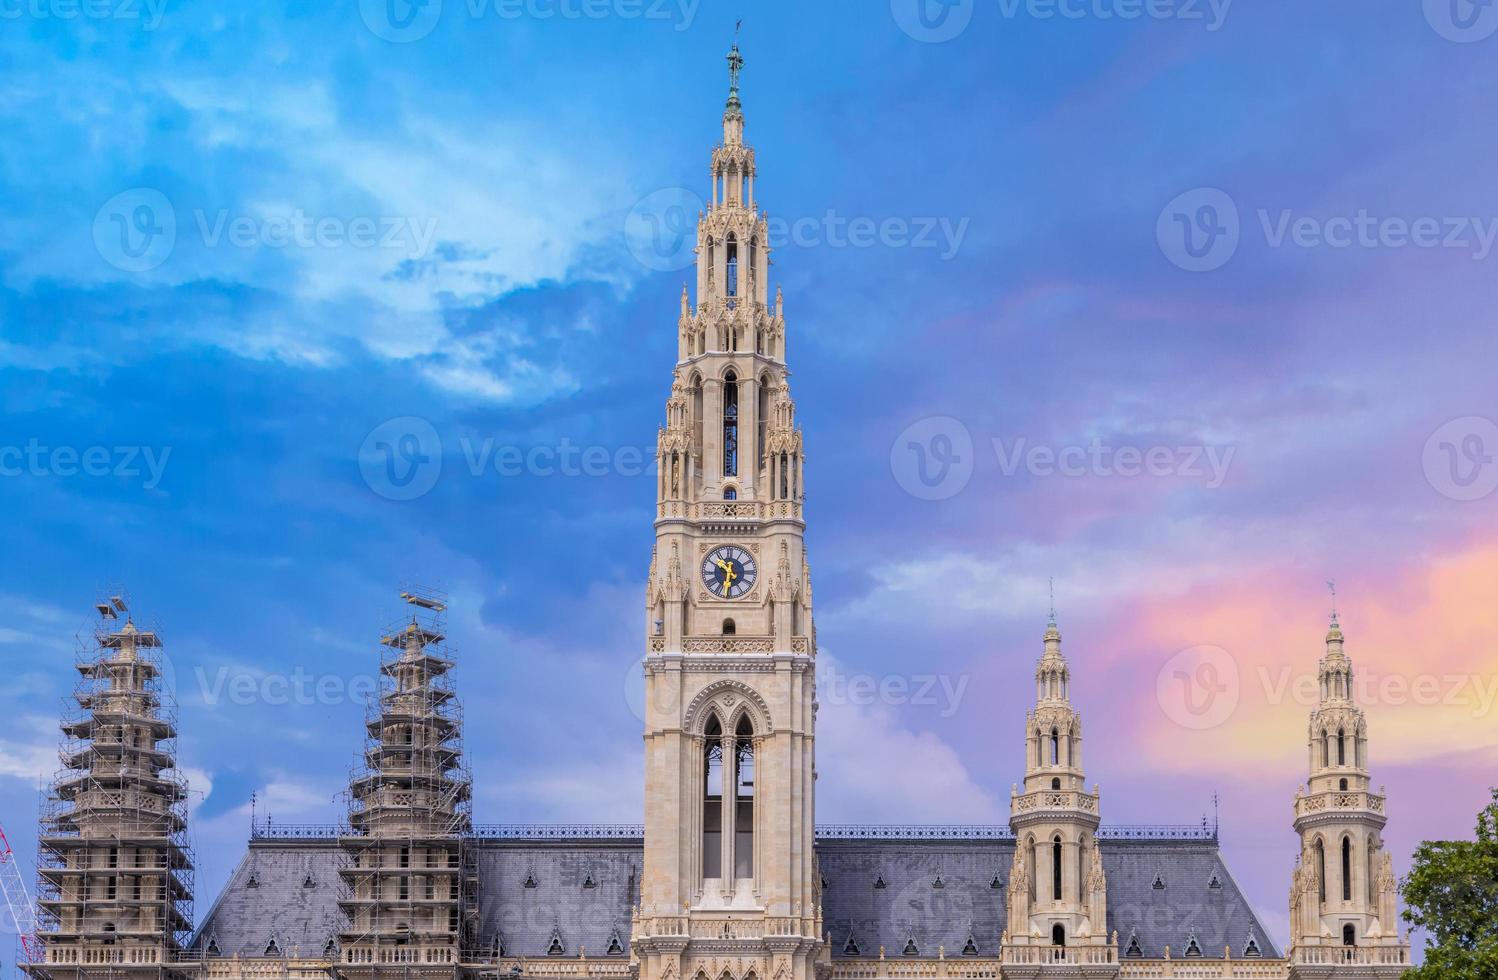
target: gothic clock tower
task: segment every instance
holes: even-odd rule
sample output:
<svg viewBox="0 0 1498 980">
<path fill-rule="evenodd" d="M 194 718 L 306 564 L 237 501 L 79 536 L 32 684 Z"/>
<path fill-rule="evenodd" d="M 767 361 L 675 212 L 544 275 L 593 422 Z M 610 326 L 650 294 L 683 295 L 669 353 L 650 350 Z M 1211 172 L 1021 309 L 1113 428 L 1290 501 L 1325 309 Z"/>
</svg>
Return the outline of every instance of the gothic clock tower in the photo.
<svg viewBox="0 0 1498 980">
<path fill-rule="evenodd" d="M 731 86 L 723 121 L 723 140 L 711 157 L 712 198 L 698 225 L 695 305 L 684 287 L 678 329 L 678 356 L 658 446 L 659 475 L 655 546 L 647 586 L 644 870 L 632 940 L 642 980 L 808 980 L 824 951 L 814 851 L 814 633 L 804 540 L 802 443 L 789 390 L 782 298 L 769 296 L 767 222 L 755 203 L 756 154 L 744 141 L 744 117 L 737 87 L 744 60 L 736 45 L 729 55 Z"/>
</svg>

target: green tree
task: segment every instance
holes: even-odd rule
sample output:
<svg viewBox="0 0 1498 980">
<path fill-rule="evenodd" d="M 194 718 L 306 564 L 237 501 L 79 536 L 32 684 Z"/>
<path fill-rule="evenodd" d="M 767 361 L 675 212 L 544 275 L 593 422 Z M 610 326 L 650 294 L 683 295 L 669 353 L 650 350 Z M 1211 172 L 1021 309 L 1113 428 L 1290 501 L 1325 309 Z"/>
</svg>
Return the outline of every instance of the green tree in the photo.
<svg viewBox="0 0 1498 980">
<path fill-rule="evenodd" d="M 1426 931 L 1429 937 L 1424 966 L 1406 975 L 1409 980 L 1498 980 L 1498 789 L 1494 789 L 1493 803 L 1479 813 L 1475 841 L 1426 841 L 1415 852 L 1413 868 L 1402 884 L 1406 910 L 1403 917 L 1412 925 Z"/>
</svg>

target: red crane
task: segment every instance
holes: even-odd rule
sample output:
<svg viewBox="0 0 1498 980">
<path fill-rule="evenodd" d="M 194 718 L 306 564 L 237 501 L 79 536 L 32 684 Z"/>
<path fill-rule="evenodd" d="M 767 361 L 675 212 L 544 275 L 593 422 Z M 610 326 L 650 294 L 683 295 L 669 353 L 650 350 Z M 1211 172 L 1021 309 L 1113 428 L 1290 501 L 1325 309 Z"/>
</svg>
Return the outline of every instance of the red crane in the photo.
<svg viewBox="0 0 1498 980">
<path fill-rule="evenodd" d="M 43 949 L 37 937 L 36 907 L 31 901 L 19 864 L 19 860 L 12 849 L 2 827 L 0 827 L 0 892 L 4 898 L 27 961 L 31 963 L 40 963 L 43 958 Z"/>
</svg>

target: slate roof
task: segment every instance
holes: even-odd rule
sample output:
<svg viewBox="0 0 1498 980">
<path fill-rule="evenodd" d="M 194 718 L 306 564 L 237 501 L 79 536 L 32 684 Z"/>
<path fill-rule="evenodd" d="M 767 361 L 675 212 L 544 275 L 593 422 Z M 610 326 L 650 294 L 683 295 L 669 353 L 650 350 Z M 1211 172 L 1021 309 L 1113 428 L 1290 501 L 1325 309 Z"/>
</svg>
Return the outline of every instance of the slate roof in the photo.
<svg viewBox="0 0 1498 980">
<path fill-rule="evenodd" d="M 229 956 L 263 956 L 273 938 L 283 955 L 320 956 L 330 938 L 335 938 L 343 921 L 336 901 L 340 884 L 338 870 L 344 858 L 335 841 L 320 842 L 252 842 L 248 853 L 238 865 L 193 940 L 193 948 Z"/>
<path fill-rule="evenodd" d="M 950 958 L 971 950 L 984 957 L 997 957 L 1007 912 L 1006 894 L 1014 844 L 1005 840 L 836 840 L 819 840 L 817 849 L 824 886 L 824 919 L 834 958 L 878 957 L 881 945 L 889 958 L 901 956 L 912 942 L 918 956 L 934 957 L 941 946 Z M 568 957 L 584 945 L 590 957 L 606 955 L 613 935 L 628 949 L 631 908 L 637 900 L 643 847 L 638 840 L 486 841 L 479 842 L 480 942 L 509 956 L 545 957 L 555 930 Z M 1193 935 L 1205 959 L 1220 958 L 1226 945 L 1238 959 L 1252 935 L 1265 959 L 1280 956 L 1223 862 L 1216 842 L 1209 840 L 1102 841 L 1104 865 L 1109 884 L 1109 930 L 1119 933 L 1120 956 L 1136 937 L 1142 957 L 1159 958 L 1168 943 L 1175 958 L 1182 958 Z M 199 929 L 193 946 L 206 950 L 211 940 L 221 955 L 263 956 L 272 938 L 282 954 L 319 955 L 342 924 L 337 900 L 342 855 L 335 841 L 255 840 Z"/>
</svg>

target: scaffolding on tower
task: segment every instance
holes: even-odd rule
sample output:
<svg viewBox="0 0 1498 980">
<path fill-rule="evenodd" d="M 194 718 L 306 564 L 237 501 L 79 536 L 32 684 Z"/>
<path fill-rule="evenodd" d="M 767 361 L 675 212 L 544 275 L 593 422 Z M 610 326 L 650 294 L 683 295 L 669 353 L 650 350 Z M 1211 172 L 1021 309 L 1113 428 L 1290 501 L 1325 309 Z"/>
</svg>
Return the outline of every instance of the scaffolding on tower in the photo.
<svg viewBox="0 0 1498 980">
<path fill-rule="evenodd" d="M 473 945 L 478 923 L 476 855 L 472 847 L 471 775 L 464 756 L 462 711 L 452 683 L 453 653 L 446 641 L 447 595 L 431 589 L 410 586 L 400 592 L 408 614 L 381 633 L 380 690 L 366 712 L 364 753 L 349 775 L 347 830 L 341 841 L 345 859 L 340 900 L 349 924 L 339 940 L 340 970 L 357 974 L 364 965 L 399 962 L 435 975 L 452 970 Z"/>
<path fill-rule="evenodd" d="M 74 708 L 62 718 L 61 767 L 42 803 L 38 844 L 37 954 L 26 969 L 33 976 L 58 980 L 96 975 L 161 978 L 178 975 L 183 949 L 192 928 L 193 858 L 187 836 L 187 783 L 176 767 L 177 712 L 164 676 L 166 664 L 158 631 L 136 625 L 123 594 L 115 593 L 96 605 L 100 622 L 79 638 Z"/>
</svg>

